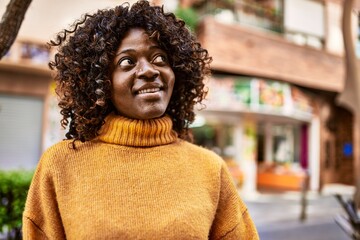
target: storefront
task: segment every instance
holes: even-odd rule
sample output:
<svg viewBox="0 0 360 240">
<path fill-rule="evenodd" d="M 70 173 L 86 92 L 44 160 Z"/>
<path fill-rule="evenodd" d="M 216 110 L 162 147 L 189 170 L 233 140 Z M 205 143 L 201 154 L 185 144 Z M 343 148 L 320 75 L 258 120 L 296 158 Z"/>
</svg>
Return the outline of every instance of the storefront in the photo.
<svg viewBox="0 0 360 240">
<path fill-rule="evenodd" d="M 261 189 L 300 190 L 306 173 L 311 172 L 313 186 L 317 185 L 319 170 L 317 166 L 319 159 L 316 155 L 316 140 L 319 134 L 319 130 L 316 126 L 316 118 L 309 95 L 303 90 L 290 84 L 276 81 L 240 76 L 216 75 L 208 81 L 209 92 L 205 109 L 198 112 L 198 117 L 192 127 L 196 143 L 211 149 L 218 153 L 226 160 L 236 183 L 244 191 L 249 192 Z"/>
</svg>

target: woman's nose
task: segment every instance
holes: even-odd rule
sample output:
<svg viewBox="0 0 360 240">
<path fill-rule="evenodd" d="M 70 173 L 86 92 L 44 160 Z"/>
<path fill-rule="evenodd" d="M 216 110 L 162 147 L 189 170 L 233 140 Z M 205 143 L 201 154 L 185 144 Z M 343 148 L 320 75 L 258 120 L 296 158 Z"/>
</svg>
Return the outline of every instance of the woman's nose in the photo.
<svg viewBox="0 0 360 240">
<path fill-rule="evenodd" d="M 141 78 L 146 78 L 153 79 L 159 76 L 160 73 L 159 72 L 150 62 L 146 61 L 145 61 L 140 64 L 139 65 L 137 72 L 138 77 Z"/>
</svg>

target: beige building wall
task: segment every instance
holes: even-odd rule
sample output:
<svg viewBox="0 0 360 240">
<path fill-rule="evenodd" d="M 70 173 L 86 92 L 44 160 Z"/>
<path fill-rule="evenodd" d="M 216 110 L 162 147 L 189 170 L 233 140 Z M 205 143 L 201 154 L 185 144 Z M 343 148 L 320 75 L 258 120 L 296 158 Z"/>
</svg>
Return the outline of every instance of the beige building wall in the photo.
<svg viewBox="0 0 360 240">
<path fill-rule="evenodd" d="M 94 12 L 98 9 L 113 7 L 125 2 L 136 2 L 133 0 L 126 1 L 122 0 L 63 0 L 59 1 L 47 0 L 33 0 L 27 12 L 19 33 L 18 37 L 22 39 L 31 39 L 41 41 L 47 41 L 55 36 L 55 34 L 59 32 L 64 28 L 68 27 L 76 20 L 84 14 Z M 0 12 L 1 16 L 5 10 L 7 5 L 10 0 L 6 0 L 4 1 L 0 1 Z"/>
</svg>

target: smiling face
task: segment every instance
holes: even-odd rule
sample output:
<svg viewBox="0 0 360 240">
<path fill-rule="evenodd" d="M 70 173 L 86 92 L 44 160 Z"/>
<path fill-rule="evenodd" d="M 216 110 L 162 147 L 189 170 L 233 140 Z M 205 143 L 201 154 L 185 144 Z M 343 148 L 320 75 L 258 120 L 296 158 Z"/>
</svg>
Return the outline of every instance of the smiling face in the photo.
<svg viewBox="0 0 360 240">
<path fill-rule="evenodd" d="M 175 75 L 167 60 L 167 54 L 159 46 L 157 42 L 153 39 L 142 29 L 135 28 L 129 30 L 121 42 L 116 54 L 114 61 L 115 67 L 112 76 L 112 101 L 119 114 L 129 118 L 138 119 L 150 119 L 162 116 L 165 112 L 171 97 L 175 80 Z"/>
</svg>

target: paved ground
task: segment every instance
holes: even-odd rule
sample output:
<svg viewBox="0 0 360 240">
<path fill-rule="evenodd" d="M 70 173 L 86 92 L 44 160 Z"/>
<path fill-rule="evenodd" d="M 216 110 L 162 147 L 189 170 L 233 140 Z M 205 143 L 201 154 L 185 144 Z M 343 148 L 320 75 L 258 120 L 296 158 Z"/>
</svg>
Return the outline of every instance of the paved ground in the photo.
<svg viewBox="0 0 360 240">
<path fill-rule="evenodd" d="M 333 195 L 336 191 L 349 199 L 351 195 L 348 190 L 340 189 L 336 187 L 335 190 L 325 191 L 321 194 L 315 193 L 310 193 L 307 195 L 308 203 L 306 213 L 306 220 L 300 221 L 301 205 L 301 194 L 297 192 L 275 193 L 259 193 L 253 196 L 248 197 L 244 199 L 249 209 L 251 215 L 259 232 L 261 240 L 298 240 L 302 239 L 311 240 L 351 240 L 335 222 L 334 218 L 339 214 L 344 214 L 343 210 Z"/>
</svg>

